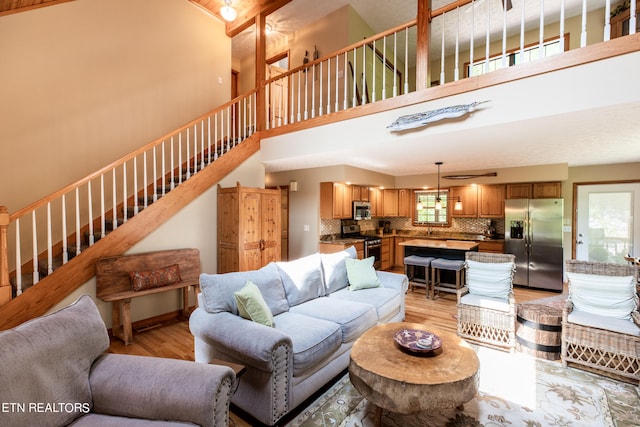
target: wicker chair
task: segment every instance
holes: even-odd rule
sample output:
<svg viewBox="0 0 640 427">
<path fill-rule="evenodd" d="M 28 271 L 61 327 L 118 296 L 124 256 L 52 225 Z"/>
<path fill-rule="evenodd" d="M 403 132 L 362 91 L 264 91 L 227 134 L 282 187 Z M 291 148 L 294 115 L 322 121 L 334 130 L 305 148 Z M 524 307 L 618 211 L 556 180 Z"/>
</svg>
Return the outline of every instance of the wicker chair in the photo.
<svg viewBox="0 0 640 427">
<path fill-rule="evenodd" d="M 566 306 L 563 311 L 562 326 L 561 358 L 563 366 L 572 366 L 636 384 L 640 382 L 640 322 L 640 314 L 637 308 L 631 312 L 631 320 L 612 319 L 594 314 L 588 314 L 588 322 L 579 319 L 580 311 L 573 307 L 578 301 L 572 301 L 572 284 L 570 279 L 569 284 L 569 296 Z M 638 266 L 567 260 L 566 265 L 566 273 L 579 273 L 602 276 L 631 276 L 635 278 L 628 291 L 637 302 L 635 294 L 639 271 Z M 631 332 L 627 333 L 616 332 L 607 328 L 620 324 L 623 321 L 622 326 Z M 606 291 L 606 282 L 599 278 L 602 288 Z M 577 320 L 586 324 L 577 324 Z M 599 327 L 592 325 L 596 323 Z"/>
<path fill-rule="evenodd" d="M 511 254 L 503 254 L 472 252 L 467 252 L 465 256 L 466 262 L 465 286 L 457 291 L 457 331 L 459 336 L 473 342 L 490 347 L 513 352 L 515 347 L 515 324 L 516 306 L 515 299 L 512 289 L 513 276 L 515 271 L 515 256 Z M 473 267 L 469 265 L 469 261 L 484 263 L 509 263 L 513 265 L 504 273 L 500 273 L 502 278 L 496 277 L 496 283 L 499 281 L 503 283 L 500 288 L 504 289 L 504 282 L 507 282 L 506 295 L 499 297 L 491 296 L 491 291 L 485 294 L 473 286 L 474 276 Z M 472 287 L 469 286 L 471 280 Z"/>
</svg>

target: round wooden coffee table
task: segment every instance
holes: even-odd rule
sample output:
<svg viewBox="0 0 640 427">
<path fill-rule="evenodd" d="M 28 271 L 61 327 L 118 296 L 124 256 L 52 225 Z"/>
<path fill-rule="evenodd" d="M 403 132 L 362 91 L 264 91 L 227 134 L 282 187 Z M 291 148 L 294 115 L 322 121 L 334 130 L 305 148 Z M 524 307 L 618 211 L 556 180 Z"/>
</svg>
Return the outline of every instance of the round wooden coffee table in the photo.
<svg viewBox="0 0 640 427">
<path fill-rule="evenodd" d="M 352 384 L 366 399 L 377 407 L 375 425 L 381 426 L 382 408 L 397 413 L 408 414 L 432 410 L 439 408 L 460 408 L 477 394 L 479 383 L 479 360 L 474 350 L 462 339 L 455 334 L 439 330 L 423 324 L 401 322 L 375 326 L 362 335 L 354 344 L 350 354 L 349 375 Z M 442 339 L 442 346 L 434 355 L 428 356 L 410 354 L 400 349 L 394 340 L 394 333 L 401 329 L 417 329 L 432 332 Z"/>
</svg>

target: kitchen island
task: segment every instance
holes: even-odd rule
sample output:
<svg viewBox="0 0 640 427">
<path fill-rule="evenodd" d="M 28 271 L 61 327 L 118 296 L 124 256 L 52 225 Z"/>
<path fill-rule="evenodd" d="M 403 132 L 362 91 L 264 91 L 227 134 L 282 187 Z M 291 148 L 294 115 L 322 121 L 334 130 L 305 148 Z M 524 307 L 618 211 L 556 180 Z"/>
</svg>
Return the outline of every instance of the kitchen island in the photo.
<svg viewBox="0 0 640 427">
<path fill-rule="evenodd" d="M 404 246 L 404 256 L 416 255 L 420 256 L 449 259 L 454 260 L 465 260 L 465 252 L 470 251 L 478 251 L 479 243 L 472 241 L 447 240 L 414 239 L 402 242 L 398 245 Z"/>
</svg>

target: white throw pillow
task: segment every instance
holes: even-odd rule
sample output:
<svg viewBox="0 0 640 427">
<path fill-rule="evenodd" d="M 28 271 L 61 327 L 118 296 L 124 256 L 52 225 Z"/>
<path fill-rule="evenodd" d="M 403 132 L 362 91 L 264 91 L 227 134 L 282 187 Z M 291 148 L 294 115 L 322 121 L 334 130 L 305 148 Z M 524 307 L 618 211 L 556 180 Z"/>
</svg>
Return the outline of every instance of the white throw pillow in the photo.
<svg viewBox="0 0 640 427">
<path fill-rule="evenodd" d="M 636 284 L 634 276 L 609 276 L 566 272 L 569 283 L 569 298 L 573 303 L 575 309 L 593 314 L 629 320 L 632 312 L 637 308 Z"/>
<path fill-rule="evenodd" d="M 511 262 L 503 263 L 488 263 L 469 260 L 466 261 L 467 271 L 466 269 L 468 287 L 471 294 L 494 298 L 507 299 L 509 294 L 512 290 L 512 280 L 515 269 L 515 264 Z"/>
</svg>

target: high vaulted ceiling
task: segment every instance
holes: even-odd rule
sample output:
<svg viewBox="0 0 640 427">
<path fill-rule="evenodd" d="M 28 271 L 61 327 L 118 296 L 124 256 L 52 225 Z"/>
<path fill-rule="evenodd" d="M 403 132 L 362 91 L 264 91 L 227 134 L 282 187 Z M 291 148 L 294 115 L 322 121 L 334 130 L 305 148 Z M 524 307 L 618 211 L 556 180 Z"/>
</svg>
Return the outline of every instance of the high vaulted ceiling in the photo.
<svg viewBox="0 0 640 427">
<path fill-rule="evenodd" d="M 15 13 L 22 12 L 35 9 L 40 7 L 49 6 L 61 3 L 72 1 L 73 0 L 0 0 L 0 16 Z"/>
</svg>

